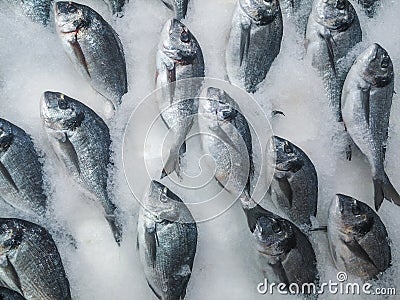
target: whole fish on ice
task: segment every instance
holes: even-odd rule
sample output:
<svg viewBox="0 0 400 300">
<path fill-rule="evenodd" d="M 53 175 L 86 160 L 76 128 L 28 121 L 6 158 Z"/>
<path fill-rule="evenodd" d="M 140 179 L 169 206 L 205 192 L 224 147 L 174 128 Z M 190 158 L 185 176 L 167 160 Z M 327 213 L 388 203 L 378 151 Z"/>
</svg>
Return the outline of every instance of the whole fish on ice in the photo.
<svg viewBox="0 0 400 300">
<path fill-rule="evenodd" d="M 333 200 L 329 208 L 328 221 L 328 236 L 331 254 L 336 266 L 339 271 L 345 271 L 350 274 L 357 276 L 365 280 L 370 280 L 386 270 L 391 265 L 391 250 L 387 231 L 379 216 L 366 204 L 346 195 L 338 194 Z"/>
<path fill-rule="evenodd" d="M 248 92 L 253 93 L 258 89 L 258 85 L 264 80 L 270 68 L 272 63 L 280 51 L 283 29 L 282 16 L 278 0 L 238 0 L 238 2 L 233 17 L 225 57 L 227 74 L 230 82 L 244 89 Z"/>
<path fill-rule="evenodd" d="M 110 163 L 111 152 L 110 147 L 111 142 L 109 130 L 107 126 L 101 118 L 92 110 L 84 104 L 61 93 L 48 91 L 44 93 L 41 103 L 41 117 L 51 143 L 56 154 L 67 170 L 78 182 L 95 195 L 102 205 L 104 209 L 106 218 L 114 235 L 115 240 L 119 243 L 121 240 L 121 227 L 116 218 L 115 213 L 116 207 L 111 200 L 108 190 L 108 170 Z"/>
<path fill-rule="evenodd" d="M 175 12 L 175 18 L 179 20 L 180 20 L 186 17 L 186 15 L 188 7 L 189 0 L 161 0 L 169 9 Z"/>
<path fill-rule="evenodd" d="M 90 83 L 93 88 L 111 102 L 114 108 L 121 103 L 121 98 L 127 91 L 127 79 L 126 66 L 123 48 L 117 33 L 113 29 L 96 11 L 87 6 L 72 2 L 60 1 L 55 3 L 55 20 L 57 31 L 63 46 L 67 54 L 76 67 L 80 72 Z"/>
<path fill-rule="evenodd" d="M 318 284 L 319 278 L 316 257 L 311 244 L 306 236 L 292 223 L 270 212 L 266 212 L 265 214 L 257 219 L 252 235 L 258 255 L 259 265 L 265 276 L 269 282 L 284 283 L 288 287 L 292 282 L 301 287 L 304 283 L 314 283 Z M 307 293 L 313 293 L 311 292 L 304 291 Z"/>
<path fill-rule="evenodd" d="M 198 110 L 198 97 L 200 93 L 204 75 L 204 64 L 202 52 L 199 44 L 196 39 L 186 26 L 177 19 L 172 19 L 167 21 L 161 33 L 161 39 L 158 47 L 157 58 L 156 86 L 160 89 L 157 98 L 161 113 L 161 117 L 168 128 L 173 135 L 173 141 L 167 161 L 164 166 L 161 177 L 166 176 L 175 171 L 178 176 L 180 176 L 180 166 L 182 157 L 186 150 L 186 137 L 192 127 L 195 116 Z"/>
<path fill-rule="evenodd" d="M 268 162 L 273 174 L 270 188 L 270 192 L 272 199 L 275 203 L 293 222 L 299 226 L 307 225 L 311 226 L 310 216 L 316 216 L 317 211 L 318 189 L 318 181 L 316 169 L 311 161 L 308 157 L 300 148 L 288 141 L 280 137 L 274 136 L 270 139 L 267 149 L 268 153 Z"/>
<path fill-rule="evenodd" d="M 250 196 L 251 181 L 254 173 L 252 145 L 252 139 L 249 126 L 237 103 L 224 91 L 218 88 L 212 87 L 208 87 L 206 93 L 206 99 L 199 100 L 199 112 L 198 119 L 201 136 L 202 146 L 205 152 L 211 156 L 215 164 L 215 171 L 214 176 L 219 183 L 227 190 L 234 195 L 239 196 L 244 193 Z"/>
<path fill-rule="evenodd" d="M 373 178 L 375 209 L 379 209 L 384 199 L 391 201 L 400 206 L 400 196 L 391 183 L 384 169 L 384 164 L 392 99 L 394 91 L 394 77 L 393 64 L 389 55 L 379 44 L 374 44 L 369 47 L 359 56 L 349 72 L 343 87 L 342 100 L 342 108 L 343 120 L 346 126 L 348 132 L 354 142 L 365 156 L 370 164 Z"/>
<path fill-rule="evenodd" d="M 312 12 L 309 19 L 306 35 L 308 42 L 307 51 L 311 57 L 313 67 L 317 69 L 323 80 L 325 91 L 331 108 L 337 121 L 342 121 L 341 110 L 341 94 L 344 81 L 349 70 L 355 58 L 350 53 L 354 46 L 362 41 L 362 33 L 358 17 L 353 7 L 348 0 L 315 0 L 313 6 Z"/>
<path fill-rule="evenodd" d="M 139 214 L 138 227 L 138 246 L 140 257 L 149 286 L 159 299 L 172 300 L 179 300 L 185 297 L 187 285 L 191 275 L 196 251 L 197 241 L 197 227 L 192 215 L 181 199 L 162 184 L 156 181 L 152 181 L 148 192 L 144 198 L 142 204 Z"/>
<path fill-rule="evenodd" d="M 0 218 L 0 280 L 1 284 L 17 292 L 27 299 L 38 300 L 64 300 L 71 299 L 69 284 L 64 269 L 58 249 L 51 236 L 45 229 L 33 223 L 19 219 Z"/>
<path fill-rule="evenodd" d="M 0 119 L 0 196 L 9 204 L 18 209 L 28 212 L 33 212 L 43 217 L 45 215 L 47 204 L 47 199 L 43 185 L 43 169 L 42 164 L 39 159 L 39 156 L 29 135 L 22 129 L 4 119 Z"/>
</svg>

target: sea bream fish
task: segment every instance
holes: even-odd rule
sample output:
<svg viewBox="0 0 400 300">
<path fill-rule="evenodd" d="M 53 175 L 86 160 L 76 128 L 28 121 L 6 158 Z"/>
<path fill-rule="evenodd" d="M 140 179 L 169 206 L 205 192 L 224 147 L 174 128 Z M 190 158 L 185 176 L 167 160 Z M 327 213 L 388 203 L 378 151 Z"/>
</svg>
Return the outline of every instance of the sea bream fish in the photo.
<svg viewBox="0 0 400 300">
<path fill-rule="evenodd" d="M 201 134 L 201 139 L 203 150 L 212 157 L 215 164 L 215 171 L 214 176 L 221 186 L 234 195 L 241 196 L 243 192 L 249 197 L 254 172 L 253 159 L 252 140 L 250 128 L 244 115 L 242 114 L 238 105 L 232 97 L 223 90 L 213 87 L 207 87 L 206 92 L 205 99 L 201 98 L 199 102 L 199 110 L 198 121 Z"/>
<path fill-rule="evenodd" d="M 328 237 L 331 254 L 336 266 L 339 271 L 344 271 L 359 277 L 364 280 L 368 280 L 372 279 L 385 270 L 391 265 L 391 250 L 388 235 L 385 226 L 378 215 L 366 204 L 346 195 L 338 194 L 333 200 L 329 208 L 328 221 Z"/>
<path fill-rule="evenodd" d="M 167 21 L 161 33 L 161 37 L 157 53 L 156 87 L 160 88 L 157 94 L 157 100 L 160 110 L 162 119 L 172 134 L 173 143 L 170 149 L 169 156 L 164 166 L 161 177 L 163 177 L 175 171 L 178 176 L 181 177 L 180 170 L 181 159 L 186 150 L 186 137 L 192 127 L 195 116 L 198 110 L 198 97 L 200 93 L 204 75 L 204 64 L 202 51 L 199 44 L 196 39 L 186 26 L 177 19 L 172 19 Z"/>
<path fill-rule="evenodd" d="M 369 47 L 359 56 L 349 72 L 343 87 L 342 98 L 342 108 L 343 120 L 346 126 L 348 132 L 354 142 L 365 156 L 370 164 L 373 178 L 375 209 L 379 209 L 384 199 L 391 201 L 400 206 L 400 196 L 393 186 L 384 170 L 384 164 L 392 99 L 394 91 L 394 74 L 392 61 L 388 53 L 379 44 L 374 44 Z"/>
<path fill-rule="evenodd" d="M 356 44 L 362 41 L 362 33 L 358 17 L 353 7 L 348 0 L 315 0 L 313 6 L 312 12 L 309 19 L 306 35 L 307 41 L 307 52 L 311 57 L 312 61 L 312 65 L 319 73 L 322 78 L 326 95 L 335 117 L 337 121 L 342 122 L 341 109 L 341 94 L 344 81 L 349 70 L 355 58 L 350 53 Z"/>
<path fill-rule="evenodd" d="M 69 174 L 95 196 L 100 202 L 104 209 L 106 218 L 114 235 L 115 239 L 119 245 L 121 238 L 121 227 L 115 215 L 116 206 L 112 202 L 108 189 L 108 169 L 110 166 L 110 159 L 111 153 L 110 146 L 111 142 L 109 130 L 107 126 L 101 118 L 91 109 L 82 103 L 63 94 L 58 92 L 52 92 L 46 91 L 43 96 L 41 103 L 41 117 L 49 139 L 53 148 L 59 159 L 63 164 Z"/>
<path fill-rule="evenodd" d="M 280 51 L 283 29 L 282 16 L 278 0 L 238 0 L 238 2 L 233 17 L 225 57 L 227 74 L 230 82 L 244 89 L 250 93 L 256 92 L 260 83 L 264 80 L 273 62 Z"/>
<path fill-rule="evenodd" d="M 14 207 L 23 211 L 36 214 L 43 217 L 46 214 L 47 200 L 43 185 L 43 167 L 37 152 L 30 136 L 22 129 L 4 119 L 0 119 L 0 197 L 4 199 L 7 203 Z"/>
<path fill-rule="evenodd" d="M 311 226 L 310 216 L 316 216 L 317 211 L 318 189 L 318 180 L 316 170 L 312 162 L 306 154 L 298 147 L 287 140 L 277 136 L 273 136 L 269 141 L 267 148 L 268 154 L 268 163 L 273 175 L 269 191 L 274 202 L 296 225 L 303 227 L 304 225 Z"/>
<path fill-rule="evenodd" d="M 180 20 L 186 17 L 186 15 L 188 7 L 189 0 L 161 0 L 169 9 L 175 12 L 175 18 L 179 20 Z"/>
<path fill-rule="evenodd" d="M 4 287 L 0 287 L 0 299 L 5 300 L 25 300 L 25 298 L 23 297 L 18 293 L 14 291 Z"/>
<path fill-rule="evenodd" d="M 179 197 L 172 192 L 164 185 L 156 181 L 152 181 L 149 188 L 148 192 L 141 203 L 142 205 L 139 213 L 138 226 L 138 235 L 137 244 L 139 251 L 140 257 L 148 284 L 158 299 L 167 300 L 175 300 L 184 299 L 188 282 L 191 276 L 197 243 L 197 227 L 194 219 L 189 210 Z"/>
<path fill-rule="evenodd" d="M 50 21 L 51 17 L 50 15 L 52 0 L 4 0 L 8 3 L 14 6 L 19 8 L 24 15 L 30 18 L 34 22 L 42 24 L 46 26 Z"/>
<path fill-rule="evenodd" d="M 95 90 L 111 102 L 114 108 L 121 103 L 121 98 L 127 91 L 127 79 L 126 66 L 123 48 L 117 33 L 113 29 L 96 11 L 87 6 L 72 2 L 60 1 L 55 3 L 55 20 L 57 31 L 63 46 L 67 54 L 75 66 L 88 81 Z"/>
<path fill-rule="evenodd" d="M 252 233 L 253 240 L 257 251 L 259 262 L 259 266 L 268 280 L 268 282 L 283 283 L 288 287 L 292 283 L 296 284 L 300 287 L 305 283 L 314 283 L 318 285 L 319 278 L 315 253 L 311 244 L 306 236 L 292 223 L 270 212 L 266 211 L 263 215 L 258 218 Z M 313 293 L 311 292 L 304 291 L 307 293 Z"/>
<path fill-rule="evenodd" d="M 51 236 L 43 227 L 27 221 L 19 219 L 0 218 L 0 279 L 1 285 L 17 292 L 25 298 L 33 300 L 66 300 L 71 299 L 69 283 L 56 245 Z"/>
</svg>

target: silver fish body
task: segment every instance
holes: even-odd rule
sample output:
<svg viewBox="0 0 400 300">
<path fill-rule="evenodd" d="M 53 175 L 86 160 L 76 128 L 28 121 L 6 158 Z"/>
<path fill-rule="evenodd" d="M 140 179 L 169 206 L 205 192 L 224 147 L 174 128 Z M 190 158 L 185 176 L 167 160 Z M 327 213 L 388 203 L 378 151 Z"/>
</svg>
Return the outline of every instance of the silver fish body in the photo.
<svg viewBox="0 0 400 300">
<path fill-rule="evenodd" d="M 121 228 L 115 218 L 115 206 L 111 200 L 108 190 L 108 171 L 111 153 L 110 146 L 111 142 L 109 130 L 107 126 L 101 118 L 92 110 L 82 103 L 63 94 L 56 92 L 45 92 L 42 99 L 41 108 L 41 114 L 42 120 L 50 141 L 56 154 L 65 167 L 68 173 L 72 175 L 76 181 L 83 185 L 88 190 L 95 195 L 102 205 L 106 214 L 106 218 L 113 232 L 115 239 L 119 243 L 121 239 Z"/>
<path fill-rule="evenodd" d="M 180 198 L 159 182 L 152 181 L 148 192 L 144 198 L 139 215 L 138 226 L 138 246 L 140 257 L 149 286 L 159 299 L 170 300 L 179 300 L 185 297 L 187 285 L 191 275 L 197 244 L 197 227 L 192 215 Z"/>
<path fill-rule="evenodd" d="M 204 64 L 202 52 L 199 43 L 186 26 L 176 19 L 170 19 L 165 25 L 161 34 L 161 38 L 157 54 L 157 65 L 156 84 L 157 88 L 161 88 L 157 99 L 160 109 L 162 119 L 173 135 L 173 144 L 171 147 L 168 159 L 164 166 L 162 173 L 162 177 L 166 176 L 175 171 L 180 177 L 180 160 L 186 149 L 185 139 L 191 128 L 198 109 L 198 97 L 201 91 L 202 79 L 204 76 Z"/>
<path fill-rule="evenodd" d="M 258 85 L 264 80 L 274 60 L 280 51 L 283 29 L 282 16 L 278 0 L 267 1 L 259 0 L 239 0 L 234 13 L 225 56 L 227 73 L 230 82 L 244 89 L 248 92 L 254 93 L 258 89 Z"/>
<path fill-rule="evenodd" d="M 304 283 L 318 283 L 319 280 L 316 257 L 311 244 L 306 236 L 292 223 L 270 212 L 268 212 L 257 219 L 254 230 L 252 233 L 261 267 L 265 275 L 269 282 L 284 283 L 288 286 L 292 283 L 297 283 L 300 287 Z"/>
<path fill-rule="evenodd" d="M 348 196 L 337 194 L 333 200 L 329 208 L 328 221 L 328 237 L 331 254 L 337 269 L 359 277 L 364 280 L 370 280 L 386 270 L 391 265 L 391 250 L 388 235 L 385 226 L 378 215 L 368 205 Z"/>
<path fill-rule="evenodd" d="M 384 169 L 384 164 L 390 114 L 394 89 L 394 79 L 393 64 L 387 52 L 379 44 L 374 44 L 369 47 L 359 56 L 349 72 L 343 87 L 342 104 L 342 109 L 343 119 L 349 134 L 354 142 L 365 156 L 371 166 L 373 180 L 375 193 L 374 197 L 375 207 L 378 210 L 385 198 L 400 206 L 400 197 L 387 176 Z"/>
<path fill-rule="evenodd" d="M 161 0 L 167 7 L 175 12 L 175 18 L 179 20 L 180 20 L 186 17 L 186 15 L 188 7 L 189 0 Z"/>
<path fill-rule="evenodd" d="M 103 0 L 106 2 L 110 9 L 113 15 L 116 15 L 122 17 L 123 15 L 123 9 L 125 5 L 126 4 L 130 1 L 128 0 Z"/>
<path fill-rule="evenodd" d="M 121 101 L 122 96 L 127 92 L 127 79 L 126 66 L 123 48 L 117 33 L 113 29 L 101 16 L 90 7 L 72 2 L 68 2 L 60 1 L 55 4 L 55 19 L 58 35 L 67 54 L 77 69 L 88 81 L 95 90 L 111 102 L 115 108 Z"/>
<path fill-rule="evenodd" d="M 51 18 L 50 13 L 52 0 L 5 0 L 9 3 L 20 8 L 23 14 L 30 18 L 33 21 L 40 24 L 47 25 Z"/>
<path fill-rule="evenodd" d="M 50 234 L 43 228 L 33 223 L 18 219 L 12 219 L 0 218 L 0 258 L 1 262 L 0 267 L 0 279 L 2 283 L 9 288 L 19 293 L 27 299 L 38 300 L 50 300 L 71 299 L 69 284 L 64 269 L 59 252 Z"/>
<path fill-rule="evenodd" d="M 25 298 L 20 295 L 20 294 L 16 292 L 11 290 L 4 287 L 0 287 L 0 299 L 5 300 L 25 300 Z"/>
<path fill-rule="evenodd" d="M 252 143 L 252 139 L 249 126 L 237 103 L 224 91 L 220 89 L 212 87 L 207 87 L 206 99 L 200 99 L 198 121 L 201 134 L 201 139 L 203 150 L 212 157 L 215 164 L 215 171 L 214 176 L 221 185 L 232 194 L 240 196 L 244 192 L 250 197 L 251 181 L 254 173 Z"/>
<path fill-rule="evenodd" d="M 329 104 L 337 121 L 342 121 L 341 110 L 341 94 L 343 85 L 347 74 L 355 57 L 349 57 L 349 53 L 362 39 L 362 33 L 358 17 L 352 5 L 346 0 L 316 0 L 314 2 L 312 12 L 309 19 L 306 35 L 308 41 L 307 52 L 311 55 L 313 67 L 318 71 L 323 80 L 325 92 L 329 101 Z"/>
<path fill-rule="evenodd" d="M 305 225 L 311 226 L 310 216 L 316 216 L 318 195 L 318 181 L 316 169 L 311 161 L 305 153 L 298 147 L 285 139 L 275 136 L 269 140 L 268 150 L 269 166 L 272 170 L 273 176 L 270 187 L 271 198 L 278 207 L 297 225 L 301 227 Z"/>
<path fill-rule="evenodd" d="M 29 135 L 22 129 L 4 119 L 0 119 L 0 193 L 2 198 L 8 203 L 14 207 L 27 212 L 33 212 L 43 217 L 45 215 L 47 204 L 47 198 L 43 186 L 43 169 L 42 164 L 39 159 L 39 156 Z"/>
</svg>

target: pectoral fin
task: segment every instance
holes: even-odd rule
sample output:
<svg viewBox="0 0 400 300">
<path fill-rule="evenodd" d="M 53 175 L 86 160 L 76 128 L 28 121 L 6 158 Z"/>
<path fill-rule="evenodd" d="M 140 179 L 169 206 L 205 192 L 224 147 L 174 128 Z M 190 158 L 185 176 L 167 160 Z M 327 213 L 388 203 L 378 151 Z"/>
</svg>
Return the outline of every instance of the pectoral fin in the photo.
<svg viewBox="0 0 400 300">
<path fill-rule="evenodd" d="M 277 180 L 280 189 L 284 195 L 288 202 L 287 205 L 288 203 L 289 208 L 292 208 L 293 196 L 293 192 L 290 184 L 287 177 L 285 175 L 284 177 L 278 178 L 275 179 Z"/>
<path fill-rule="evenodd" d="M 146 248 L 149 253 L 149 255 L 152 265 L 154 266 L 156 262 L 156 259 L 157 247 L 159 244 L 157 233 L 156 223 L 155 222 L 154 228 L 146 228 L 145 233 L 145 237 Z"/>
<path fill-rule="evenodd" d="M 71 169 L 78 174 L 81 172 L 80 167 L 78 156 L 78 155 L 73 145 L 69 139 L 66 133 L 62 133 L 57 137 L 60 154 L 59 152 L 59 155 L 60 159 L 64 161 L 70 169 Z"/>
<path fill-rule="evenodd" d="M 368 254 L 364 249 L 358 242 L 357 240 L 353 239 L 353 240 L 349 242 L 343 241 L 344 243 L 348 248 L 354 255 L 371 264 L 377 269 L 379 270 L 374 261 Z"/>
<path fill-rule="evenodd" d="M 362 89 L 361 92 L 361 100 L 362 108 L 364 111 L 365 116 L 365 120 L 369 127 L 370 121 L 370 89 Z"/>
<path fill-rule="evenodd" d="M 81 66 L 85 71 L 89 78 L 91 77 L 86 59 L 82 49 L 77 39 L 77 36 L 75 36 L 74 40 L 69 42 L 73 50 L 75 55 Z"/>
<path fill-rule="evenodd" d="M 5 179 L 12 187 L 17 192 L 19 192 L 19 190 L 16 184 L 11 175 L 7 169 L 1 161 L 0 163 L 0 172 L 1 174 Z"/>
<path fill-rule="evenodd" d="M 176 68 L 174 65 L 172 69 L 167 69 L 167 78 L 168 82 L 169 96 L 170 104 L 172 104 L 174 99 L 176 86 Z"/>
<path fill-rule="evenodd" d="M 4 260 L 1 265 L 2 274 L 0 276 L 0 281 L 6 286 L 11 289 L 16 291 L 22 295 L 23 295 L 21 284 L 19 277 L 15 268 L 11 262 L 8 256 L 6 255 Z"/>
<path fill-rule="evenodd" d="M 250 37 L 251 25 L 243 25 L 242 23 L 241 27 L 240 46 L 240 66 L 241 66 L 244 59 L 245 58 L 247 58 L 248 51 L 250 43 Z"/>
<path fill-rule="evenodd" d="M 331 34 L 329 31 L 326 33 L 321 33 L 319 34 L 320 38 L 324 40 L 326 44 L 328 52 L 329 60 L 330 64 L 336 78 L 337 72 L 336 74 L 336 70 L 335 61 L 333 47 L 333 39 Z"/>
</svg>

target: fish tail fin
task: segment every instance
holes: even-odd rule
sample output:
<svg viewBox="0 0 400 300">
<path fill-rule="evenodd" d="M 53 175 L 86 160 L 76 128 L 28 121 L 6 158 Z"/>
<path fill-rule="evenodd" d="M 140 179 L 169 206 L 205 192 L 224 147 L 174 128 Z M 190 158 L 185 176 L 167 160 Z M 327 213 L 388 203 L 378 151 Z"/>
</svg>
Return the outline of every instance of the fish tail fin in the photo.
<svg viewBox="0 0 400 300">
<path fill-rule="evenodd" d="M 122 228 L 121 224 L 117 221 L 115 216 L 113 215 L 106 215 L 105 217 L 110 227 L 113 234 L 115 240 L 119 247 L 122 240 Z"/>
<path fill-rule="evenodd" d="M 181 175 L 181 163 L 183 155 L 186 153 L 186 142 L 184 142 L 179 148 L 177 152 L 177 147 L 173 147 L 170 152 L 166 163 L 165 164 L 161 174 L 161 179 L 175 171 L 175 172 L 180 179 L 182 178 Z"/>
<path fill-rule="evenodd" d="M 378 211 L 384 199 L 388 199 L 387 200 L 392 202 L 397 205 L 400 206 L 400 196 L 390 181 L 388 177 L 385 172 L 385 178 L 384 180 L 378 179 L 373 179 L 374 189 L 374 193 L 375 209 Z"/>
</svg>

